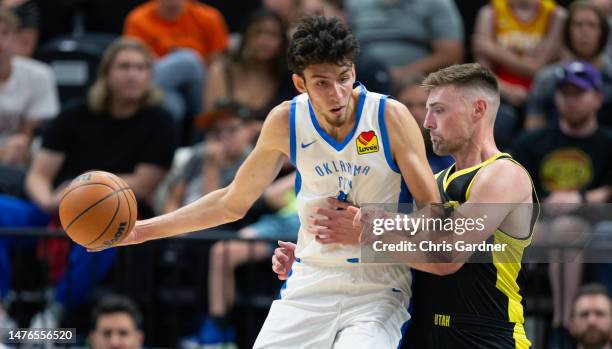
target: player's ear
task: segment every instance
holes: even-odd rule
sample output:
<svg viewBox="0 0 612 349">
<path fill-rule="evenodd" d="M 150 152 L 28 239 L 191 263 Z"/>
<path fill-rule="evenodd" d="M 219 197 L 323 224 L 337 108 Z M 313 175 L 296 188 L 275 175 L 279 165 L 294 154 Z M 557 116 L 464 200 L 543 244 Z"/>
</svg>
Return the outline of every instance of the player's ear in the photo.
<svg viewBox="0 0 612 349">
<path fill-rule="evenodd" d="M 478 120 L 487 116 L 487 110 L 489 106 L 486 100 L 484 99 L 479 99 L 474 102 L 473 107 L 474 108 L 473 112 L 473 116 L 474 120 Z"/>
<path fill-rule="evenodd" d="M 307 92 L 305 85 L 305 82 L 303 77 L 299 75 L 294 73 L 293 75 L 292 73 L 292 79 L 295 87 L 298 92 L 303 93 Z"/>
</svg>

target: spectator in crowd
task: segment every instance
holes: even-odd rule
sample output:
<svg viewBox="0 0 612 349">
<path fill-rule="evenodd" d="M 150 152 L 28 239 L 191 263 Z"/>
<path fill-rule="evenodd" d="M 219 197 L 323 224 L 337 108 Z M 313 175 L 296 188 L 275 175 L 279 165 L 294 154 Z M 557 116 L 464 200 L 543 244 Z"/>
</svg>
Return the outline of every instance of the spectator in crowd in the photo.
<svg viewBox="0 0 612 349">
<path fill-rule="evenodd" d="M 0 182 L 0 193 L 15 195 L 19 195 L 21 186 L 17 178 L 24 178 L 17 168 L 25 168 L 29 160 L 29 152 L 33 131 L 44 120 L 55 116 L 59 109 L 59 102 L 53 74 L 50 68 L 43 63 L 15 55 L 15 44 L 17 39 L 18 21 L 17 17 L 8 10 L 0 9 L 0 172 L 3 178 Z"/>
<path fill-rule="evenodd" d="M 206 78 L 205 64 L 209 66 L 228 48 L 228 34 L 224 18 L 219 11 L 212 7 L 193 0 L 150 0 L 131 11 L 126 18 L 124 34 L 138 38 L 151 48 L 158 58 L 154 68 L 154 80 L 165 92 L 164 105 L 175 118 L 180 128 L 179 132 L 183 136 L 182 143 L 189 143 L 191 120 L 202 111 L 204 85 Z"/>
<path fill-rule="evenodd" d="M 360 82 L 364 83 L 370 91 L 377 91 L 378 93 L 389 94 L 392 92 L 392 87 L 391 74 L 388 68 L 382 60 L 371 54 L 361 51 L 358 56 L 355 66 L 356 70 L 356 74 L 359 78 Z M 336 17 L 340 19 L 344 22 L 347 22 L 347 15 L 344 4 L 344 0 L 321 0 L 321 11 L 324 16 L 329 17 Z"/>
<path fill-rule="evenodd" d="M 92 321 L 93 328 L 89 335 L 90 344 L 93 349 L 138 349 L 142 347 L 144 340 L 144 334 L 141 329 L 142 321 L 142 315 L 133 301 L 126 297 L 122 296 L 111 295 L 102 299 L 93 311 Z"/>
<path fill-rule="evenodd" d="M 347 0 L 345 4 L 349 19 L 364 54 L 376 56 L 391 70 L 393 81 L 399 81 L 403 76 L 411 74 L 419 74 L 424 75 L 449 65 L 463 62 L 463 28 L 461 19 L 453 0 L 400 0 L 396 1 L 378 0 L 367 1 Z"/>
<path fill-rule="evenodd" d="M 528 132 L 517 141 L 514 147 L 514 156 L 530 173 L 537 191 L 545 204 L 605 203 L 611 199 L 612 159 L 608 153 L 612 146 L 612 130 L 597 123 L 597 112 L 602 103 L 602 76 L 596 68 L 586 62 L 571 62 L 564 66 L 558 81 L 555 98 L 559 114 L 558 122 L 541 129 Z M 571 261 L 563 261 L 565 270 L 563 284 L 560 283 L 560 266 L 557 259 L 548 265 L 554 306 L 552 324 L 560 335 L 569 327 L 572 302 L 581 279 L 582 272 L 581 255 L 579 254 Z M 548 223 L 548 234 L 540 239 L 558 242 L 575 242 L 588 228 L 584 219 L 567 212 L 559 211 Z M 562 209 L 568 206 L 548 205 L 548 209 Z"/>
<path fill-rule="evenodd" d="M 147 48 L 138 41 L 126 38 L 117 40 L 106 51 L 100 63 L 97 79 L 89 92 L 87 101 L 67 108 L 45 128 L 42 137 L 42 147 L 34 157 L 26 178 L 26 190 L 32 200 L 52 217 L 57 215 L 60 195 L 65 187 L 74 177 L 88 170 L 97 169 L 112 172 L 123 178 L 133 190 L 139 203 L 139 215 L 144 217 L 152 215 L 150 208 L 153 194 L 158 185 L 164 178 L 172 160 L 176 144 L 171 116 L 161 106 L 161 91 L 151 82 L 153 59 Z M 111 266 L 115 253 L 113 249 L 95 254 L 88 254 L 83 247 L 73 245 L 69 268 L 71 272 L 64 276 L 56 290 L 55 302 L 41 315 L 42 319 L 57 315 L 65 305 L 78 304 L 88 296 L 93 282 L 99 280 Z M 97 271 L 95 276 L 86 275 L 92 270 Z"/>
<path fill-rule="evenodd" d="M 251 15 L 244 30 L 240 44 L 236 52 L 217 61 L 210 67 L 210 75 L 205 88 L 206 110 L 212 110 L 217 102 L 224 100 L 231 100 L 241 103 L 250 109 L 253 118 L 262 122 L 272 108 L 281 102 L 293 98 L 294 92 L 286 62 L 288 40 L 284 23 L 279 15 L 269 10 L 259 10 Z"/>
<path fill-rule="evenodd" d="M 169 192 L 165 205 L 164 212 L 171 212 L 198 199 L 203 195 L 228 185 L 233 179 L 239 167 L 251 150 L 249 133 L 245 126 L 251 116 L 248 108 L 236 102 L 221 100 L 212 111 L 202 115 L 197 124 L 206 129 L 206 141 L 192 146 L 192 155 L 183 167 L 179 169 L 169 181 Z"/>
<path fill-rule="evenodd" d="M 477 62 L 492 69 L 498 77 L 502 99 L 495 126 L 495 137 L 501 148 L 508 148 L 515 132 L 522 124 L 525 103 L 527 99 L 532 80 L 539 69 L 559 58 L 561 51 L 561 34 L 566 12 L 552 0 L 492 0 L 490 4 L 485 6 L 479 11 L 473 41 L 473 51 Z"/>
<path fill-rule="evenodd" d="M 588 0 L 599 8 L 606 17 L 609 27 L 612 27 L 612 0 Z M 612 57 L 612 36 L 609 35 L 605 50 L 607 57 Z"/>
<path fill-rule="evenodd" d="M 597 284 L 588 284 L 580 288 L 573 302 L 570 328 L 570 332 L 576 343 L 576 349 L 612 349 L 612 302 L 609 292 L 603 285 Z"/>
<path fill-rule="evenodd" d="M 428 96 L 427 91 L 420 85 L 425 78 L 419 75 L 405 76 L 396 86 L 394 94 L 397 99 L 407 107 L 415 119 L 423 135 L 426 151 L 427 158 L 430 166 L 434 174 L 447 168 L 454 162 L 451 156 L 440 156 L 434 153 L 430 136 L 429 135 L 429 130 L 424 127 L 424 123 L 427 110 L 426 104 Z"/>
<path fill-rule="evenodd" d="M 40 12 L 37 3 L 33 0 L 2 0 L 0 3 L 0 8 L 10 10 L 15 13 L 19 20 L 19 27 L 17 31 L 14 49 L 15 54 L 26 57 L 31 57 L 36 49 L 39 35 L 40 19 Z"/>
<path fill-rule="evenodd" d="M 557 77 L 563 65 L 572 60 L 576 60 L 588 62 L 598 68 L 602 74 L 603 80 L 603 104 L 598 113 L 599 122 L 604 125 L 612 126 L 612 70 L 612 57 L 605 54 L 605 47 L 608 39 L 609 27 L 604 14 L 592 2 L 579 0 L 572 3 L 568 11 L 568 20 L 564 23 L 563 36 L 563 41 L 568 51 L 569 57 L 563 62 L 545 67 L 536 76 L 527 102 L 525 126 L 526 129 L 533 129 L 557 123 L 559 116 L 554 97 L 556 89 Z"/>
</svg>

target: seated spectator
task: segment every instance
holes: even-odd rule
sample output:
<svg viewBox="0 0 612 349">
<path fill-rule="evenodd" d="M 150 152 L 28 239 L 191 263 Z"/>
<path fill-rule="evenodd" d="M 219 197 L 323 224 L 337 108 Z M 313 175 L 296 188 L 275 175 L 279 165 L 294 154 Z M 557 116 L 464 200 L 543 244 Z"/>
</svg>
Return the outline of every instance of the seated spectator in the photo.
<svg viewBox="0 0 612 349">
<path fill-rule="evenodd" d="M 505 149 L 509 146 L 515 132 L 522 124 L 523 112 L 533 77 L 544 66 L 559 59 L 561 51 L 561 32 L 566 12 L 552 0 L 492 0 L 490 4 L 483 7 L 479 12 L 472 44 L 476 61 L 492 69 L 498 77 L 502 99 L 495 126 L 495 137 L 499 146 Z"/>
<path fill-rule="evenodd" d="M 576 343 L 576 349 L 608 349 L 612 348 L 612 302 L 609 292 L 603 285 L 595 284 L 589 284 L 581 287 L 577 293 L 572 306 L 572 311 L 570 327 L 570 332 Z"/>
<path fill-rule="evenodd" d="M 286 62 L 288 39 L 286 35 L 286 28 L 281 18 L 274 12 L 266 10 L 261 10 L 252 14 L 246 25 L 238 50 L 213 64 L 210 69 L 210 75 L 206 85 L 205 93 L 206 101 L 206 110 L 212 110 L 217 102 L 221 100 L 231 100 L 241 103 L 250 109 L 254 119 L 263 121 L 271 109 L 282 101 L 292 99 L 294 92 Z"/>
<path fill-rule="evenodd" d="M 39 35 L 40 19 L 40 13 L 38 5 L 34 0 L 2 0 L 0 3 L 0 8 L 12 11 L 19 19 L 20 24 L 17 31 L 14 50 L 15 54 L 25 57 L 31 57 L 36 49 Z"/>
<path fill-rule="evenodd" d="M 164 105 L 176 119 L 180 127 L 188 128 L 193 117 L 202 112 L 202 96 L 205 79 L 205 65 L 210 66 L 228 48 L 228 34 L 224 18 L 215 8 L 192 0 L 150 0 L 131 11 L 127 16 L 124 29 L 124 35 L 138 38 L 151 48 L 158 58 L 154 68 L 154 80 L 165 92 Z M 188 143 L 188 138 L 182 143 Z"/>
<path fill-rule="evenodd" d="M 153 58 L 145 46 L 132 39 L 119 39 L 107 49 L 100 63 L 97 79 L 89 92 L 87 101 L 67 108 L 44 129 L 42 136 L 42 146 L 35 156 L 26 178 L 26 190 L 32 200 L 52 217 L 57 215 L 59 201 L 63 188 L 75 177 L 85 171 L 96 169 L 113 172 L 125 180 L 133 190 L 139 203 L 139 213 L 142 217 L 151 216 L 151 202 L 154 191 L 164 178 L 173 158 L 176 141 L 171 117 L 161 106 L 161 92 L 151 83 Z M 70 272 L 65 275 L 56 289 L 55 302 L 44 315 L 57 315 L 64 306 L 78 304 L 87 297 L 94 283 L 101 279 L 112 265 L 115 253 L 113 249 L 94 254 L 87 253 L 83 247 L 73 245 L 69 265 Z M 88 275 L 92 270 L 96 271 L 95 276 Z"/>
<path fill-rule="evenodd" d="M 251 116 L 249 109 L 238 103 L 230 101 L 221 101 L 213 111 L 203 114 L 201 121 L 197 124 L 206 129 L 206 141 L 192 146 L 192 156 L 170 181 L 168 197 L 165 204 L 165 212 L 171 212 L 198 199 L 205 194 L 228 185 L 233 179 L 238 169 L 251 150 L 250 137 L 246 123 Z"/>
<path fill-rule="evenodd" d="M 429 0 L 395 1 L 377 0 L 369 1 L 349 0 L 345 2 L 348 19 L 360 44 L 363 54 L 376 57 L 390 68 L 393 82 L 398 81 L 404 76 L 412 74 L 419 74 L 424 75 L 450 65 L 462 62 L 463 58 L 463 28 L 461 18 L 453 1 L 449 0 Z"/>
<path fill-rule="evenodd" d="M 611 199 L 612 161 L 608 151 L 612 148 L 612 130 L 598 124 L 596 113 L 602 104 L 602 76 L 596 68 L 586 62 L 571 62 L 564 66 L 556 88 L 555 99 L 559 113 L 558 122 L 541 129 L 528 132 L 517 141 L 513 149 L 515 159 L 525 166 L 533 179 L 535 188 L 543 203 L 548 204 L 545 208 L 558 210 L 546 225 L 550 231 L 546 236 L 536 235 L 539 239 L 561 243 L 571 243 L 580 240 L 589 227 L 583 218 L 573 215 L 571 211 L 562 210 L 565 206 L 558 204 L 606 203 Z M 553 299 L 553 314 L 552 325 L 560 334 L 569 327 L 572 301 L 580 283 L 582 272 L 581 254 L 577 254 L 571 262 L 564 261 L 564 281 L 561 285 L 559 258 L 552 257 L 554 262 L 549 264 L 549 274 Z M 558 255 L 557 250 L 551 255 Z"/>
<path fill-rule="evenodd" d="M 100 301 L 93 311 L 92 320 L 93 328 L 89 335 L 89 339 L 92 349 L 138 349 L 142 347 L 144 340 L 144 334 L 141 329 L 142 319 L 142 315 L 133 301 L 126 297 L 120 296 L 107 296 Z"/>
<path fill-rule="evenodd" d="M 424 128 L 424 123 L 427 112 L 426 106 L 428 95 L 427 91 L 420 85 L 425 77 L 417 75 L 405 76 L 396 86 L 394 94 L 397 99 L 407 107 L 415 119 L 420 129 L 423 136 L 425 145 L 427 158 L 430 166 L 434 174 L 447 168 L 454 162 L 451 156 L 440 156 L 434 153 L 432 144 L 428 129 Z"/>
<path fill-rule="evenodd" d="M 612 57 L 606 55 L 605 48 L 608 38 L 609 26 L 604 14 L 593 4 L 588 1 L 575 1 L 570 5 L 568 18 L 564 25 L 563 34 L 563 41 L 568 51 L 569 57 L 560 63 L 547 66 L 536 75 L 527 103 L 525 129 L 533 129 L 557 123 L 559 116 L 554 97 L 556 89 L 557 76 L 563 65 L 572 60 L 578 60 L 588 62 L 598 68 L 602 74 L 603 80 L 603 104 L 598 113 L 599 122 L 604 125 L 612 126 L 612 70 Z"/>
<path fill-rule="evenodd" d="M 14 55 L 18 24 L 18 20 L 10 11 L 0 9 L 0 179 L 0 194 L 6 194 L 20 196 L 22 184 L 19 178 L 23 178 L 23 171 L 28 163 L 30 146 L 33 132 L 43 120 L 53 117 L 58 113 L 59 105 L 57 91 L 52 71 L 46 64 L 27 58 Z"/>
<path fill-rule="evenodd" d="M 183 341 L 182 346 L 187 347 L 188 343 L 209 344 L 231 344 L 235 338 L 235 331 L 229 318 L 236 294 L 235 279 L 234 273 L 237 268 L 246 263 L 268 260 L 272 254 L 277 240 L 296 241 L 300 224 L 296 205 L 297 201 L 294 192 L 295 172 L 279 179 L 270 185 L 263 194 L 263 199 L 269 207 L 279 210 L 276 214 L 263 215 L 258 221 L 239 230 L 238 235 L 242 240 L 217 241 L 211 249 L 209 265 L 208 298 L 208 315 L 200 329 L 198 334 Z M 243 239 L 260 239 L 269 241 L 247 241 Z"/>
</svg>

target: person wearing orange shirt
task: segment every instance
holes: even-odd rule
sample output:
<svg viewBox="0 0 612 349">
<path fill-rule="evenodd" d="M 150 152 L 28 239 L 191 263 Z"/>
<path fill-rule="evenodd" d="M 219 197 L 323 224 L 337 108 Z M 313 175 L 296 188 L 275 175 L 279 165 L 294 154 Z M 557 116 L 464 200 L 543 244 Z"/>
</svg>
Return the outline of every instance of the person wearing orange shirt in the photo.
<svg viewBox="0 0 612 349">
<path fill-rule="evenodd" d="M 128 15 L 124 27 L 124 34 L 139 39 L 149 46 L 158 58 L 154 71 L 154 80 L 165 92 L 165 106 L 181 126 L 190 125 L 185 121 L 202 112 L 204 82 L 206 75 L 206 67 L 228 48 L 228 31 L 224 18 L 216 8 L 191 0 L 151 0 L 133 9 Z"/>
</svg>

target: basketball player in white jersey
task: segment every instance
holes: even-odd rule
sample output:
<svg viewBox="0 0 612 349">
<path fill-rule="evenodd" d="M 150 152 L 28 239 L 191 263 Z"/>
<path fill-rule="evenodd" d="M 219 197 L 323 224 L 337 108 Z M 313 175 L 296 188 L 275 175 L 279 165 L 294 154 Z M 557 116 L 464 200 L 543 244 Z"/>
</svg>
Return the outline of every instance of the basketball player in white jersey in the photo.
<svg viewBox="0 0 612 349">
<path fill-rule="evenodd" d="M 330 207 L 327 198 L 334 197 L 354 205 L 365 203 L 398 203 L 409 187 L 414 200 L 423 204 L 439 202 L 439 195 L 426 159 L 424 144 L 419 128 L 407 109 L 401 104 L 382 95 L 366 91 L 364 86 L 353 88 L 356 79 L 354 62 L 358 49 L 357 42 L 348 28 L 336 18 L 306 17 L 299 24 L 289 47 L 288 60 L 295 86 L 302 94 L 272 110 L 265 122 L 258 142 L 229 186 L 206 195 L 197 201 L 174 212 L 148 220 L 139 221 L 121 244 L 128 245 L 209 228 L 240 219 L 277 175 L 285 156 L 289 156 L 297 169 L 296 189 L 301 224 L 296 252 L 297 262 L 278 300 L 274 302 L 254 346 L 260 348 L 396 348 L 400 342 L 403 328 L 409 319 L 407 308 L 410 297 L 411 275 L 405 265 L 371 265 L 359 264 L 359 247 L 337 244 L 322 245 L 309 231 L 308 223 L 317 207 Z"/>
</svg>

